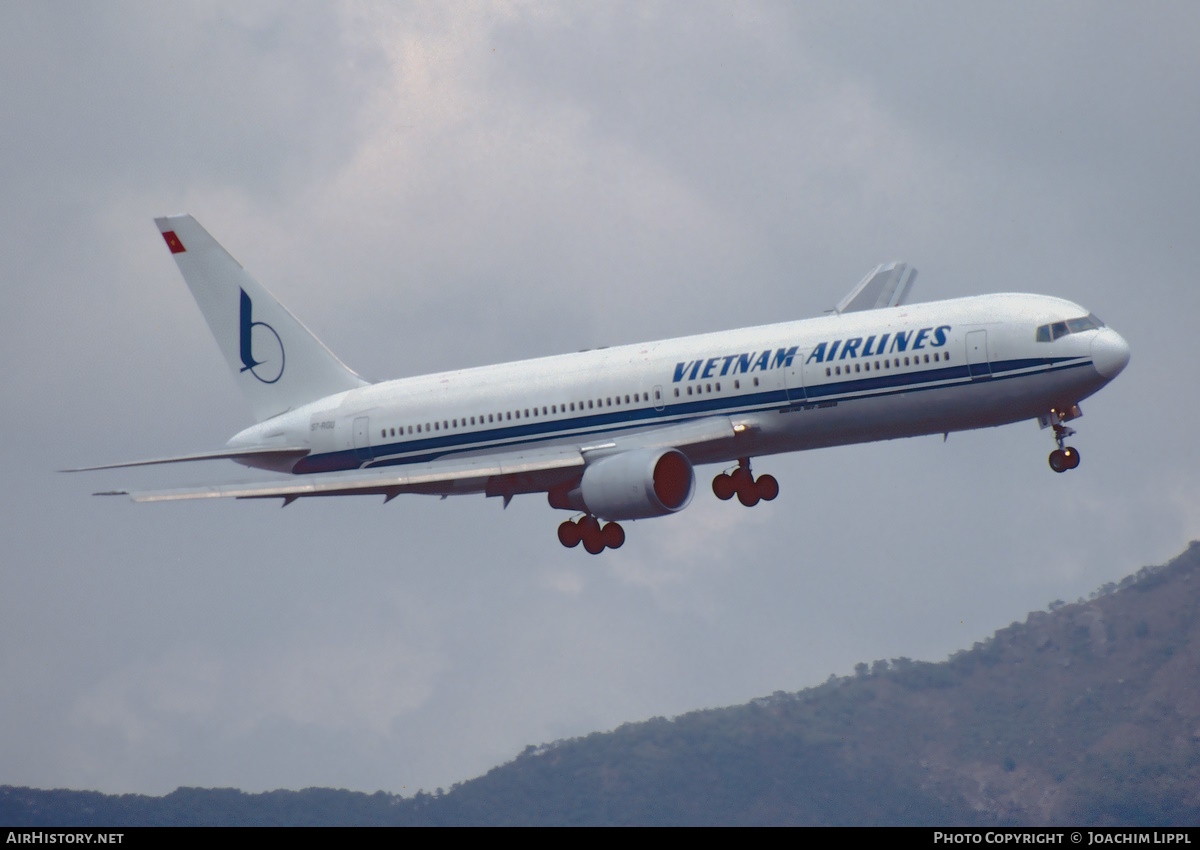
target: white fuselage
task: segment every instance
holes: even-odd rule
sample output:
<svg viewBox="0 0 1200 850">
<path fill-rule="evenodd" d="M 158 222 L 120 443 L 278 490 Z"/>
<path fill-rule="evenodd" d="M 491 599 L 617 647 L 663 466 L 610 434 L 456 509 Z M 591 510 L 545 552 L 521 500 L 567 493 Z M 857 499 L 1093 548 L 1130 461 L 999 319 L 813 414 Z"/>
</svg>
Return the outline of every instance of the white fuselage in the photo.
<svg viewBox="0 0 1200 850">
<path fill-rule="evenodd" d="M 1035 337 L 1038 327 L 1087 316 L 1087 310 L 1068 301 L 1040 295 L 999 294 L 864 311 L 386 381 L 323 398 L 253 426 L 230 440 L 230 447 L 276 445 L 307 446 L 311 454 L 281 467 L 299 474 L 426 462 L 445 457 L 520 450 L 523 446 L 585 445 L 590 441 L 710 416 L 728 416 L 741 436 L 736 448 L 682 447 L 692 463 L 726 462 L 742 457 L 1000 425 L 1070 408 L 1105 385 L 1128 361 L 1127 344 L 1111 329 L 1087 329 L 1042 342 Z"/>
</svg>

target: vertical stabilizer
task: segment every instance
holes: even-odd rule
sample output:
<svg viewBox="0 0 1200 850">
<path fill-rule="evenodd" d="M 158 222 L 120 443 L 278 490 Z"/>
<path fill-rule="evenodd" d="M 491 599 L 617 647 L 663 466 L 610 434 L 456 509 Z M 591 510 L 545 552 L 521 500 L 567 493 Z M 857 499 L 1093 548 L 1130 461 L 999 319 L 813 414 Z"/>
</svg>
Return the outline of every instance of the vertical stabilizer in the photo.
<svg viewBox="0 0 1200 850">
<path fill-rule="evenodd" d="M 263 287 L 189 215 L 179 215 L 154 219 L 257 421 L 261 421 L 320 398 L 368 384 L 347 367 Z"/>
</svg>

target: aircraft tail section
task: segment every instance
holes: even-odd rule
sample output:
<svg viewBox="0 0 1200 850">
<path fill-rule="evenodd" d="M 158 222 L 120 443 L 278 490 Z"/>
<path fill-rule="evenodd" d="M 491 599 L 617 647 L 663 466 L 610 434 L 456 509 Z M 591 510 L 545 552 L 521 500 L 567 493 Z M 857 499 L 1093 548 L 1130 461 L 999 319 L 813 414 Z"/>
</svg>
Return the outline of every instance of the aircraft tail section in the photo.
<svg viewBox="0 0 1200 850">
<path fill-rule="evenodd" d="M 154 219 L 257 421 L 262 421 L 319 398 L 366 385 L 366 381 L 347 367 L 259 283 L 189 214 Z"/>
</svg>

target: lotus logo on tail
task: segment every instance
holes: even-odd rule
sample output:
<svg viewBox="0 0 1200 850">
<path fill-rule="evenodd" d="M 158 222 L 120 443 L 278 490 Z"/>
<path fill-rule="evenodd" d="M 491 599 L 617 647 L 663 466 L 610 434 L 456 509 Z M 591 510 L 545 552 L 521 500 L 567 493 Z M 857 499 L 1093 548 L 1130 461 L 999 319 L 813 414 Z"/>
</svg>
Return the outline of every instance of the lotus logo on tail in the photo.
<svg viewBox="0 0 1200 850">
<path fill-rule="evenodd" d="M 269 325 L 263 322 L 252 320 L 252 300 L 243 289 L 240 296 L 240 358 L 243 365 L 241 372 L 249 371 L 261 382 L 271 384 L 277 382 L 284 371 L 285 359 L 284 348 L 277 332 Z M 257 337 L 259 343 L 257 351 L 267 359 L 261 360 L 255 359 L 254 352 L 255 348 L 254 341 Z M 256 328 L 265 329 L 265 332 L 254 333 Z"/>
</svg>

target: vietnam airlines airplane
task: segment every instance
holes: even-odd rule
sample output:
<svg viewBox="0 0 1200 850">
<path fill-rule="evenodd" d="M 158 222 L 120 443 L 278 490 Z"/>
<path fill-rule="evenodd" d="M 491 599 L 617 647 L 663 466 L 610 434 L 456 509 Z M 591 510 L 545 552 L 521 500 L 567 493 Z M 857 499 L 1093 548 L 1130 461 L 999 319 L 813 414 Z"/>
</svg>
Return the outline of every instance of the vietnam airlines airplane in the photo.
<svg viewBox="0 0 1200 850">
<path fill-rule="evenodd" d="M 779 495 L 777 479 L 751 471 L 751 458 L 814 448 L 972 429 L 1035 419 L 1055 437 L 1048 464 L 1058 474 L 1079 466 L 1080 453 L 1064 441 L 1076 432 L 1065 424 L 1081 415 L 1079 403 L 1112 380 L 1130 360 L 1127 342 L 1086 309 L 1060 298 L 1027 294 L 1000 294 L 905 305 L 916 271 L 900 263 L 877 267 L 828 314 L 817 318 L 371 383 L 348 368 L 229 255 L 190 215 L 155 220 L 257 420 L 218 451 L 86 468 L 99 469 L 214 459 L 292 475 L 288 478 L 177 490 L 114 493 L 145 502 L 211 498 L 281 499 L 284 506 L 301 497 L 374 494 L 388 501 L 403 492 L 446 496 L 479 492 L 508 502 L 515 494 L 546 493 L 550 506 L 577 514 L 557 527 L 560 543 L 595 553 L 624 544 L 622 521 L 668 515 L 685 509 L 695 493 L 697 465 L 724 464 L 711 483 L 715 496 L 751 506 Z"/>
</svg>

